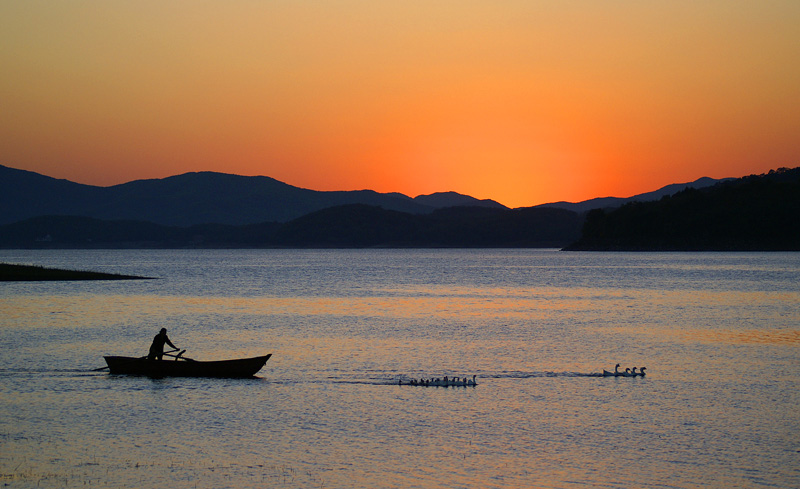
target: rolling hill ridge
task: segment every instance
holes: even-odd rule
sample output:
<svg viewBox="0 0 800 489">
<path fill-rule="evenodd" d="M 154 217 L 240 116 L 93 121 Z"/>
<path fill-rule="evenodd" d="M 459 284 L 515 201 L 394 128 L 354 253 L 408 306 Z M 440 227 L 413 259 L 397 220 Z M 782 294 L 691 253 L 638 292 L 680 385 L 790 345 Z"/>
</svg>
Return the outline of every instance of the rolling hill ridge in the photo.
<svg viewBox="0 0 800 489">
<path fill-rule="evenodd" d="M 414 199 L 399 193 L 379 193 L 371 190 L 349 191 L 316 191 L 295 187 L 268 177 L 251 177 L 211 172 L 188 173 L 161 179 L 139 180 L 109 187 L 85 185 L 0 165 L 0 225 L 44 215 L 71 215 L 110 220 L 141 220 L 169 226 L 187 226 L 211 223 L 241 225 L 270 221 L 285 222 L 315 211 L 330 207 L 349 204 L 364 204 L 415 214 L 429 213 L 437 208 L 458 205 L 468 205 L 506 208 L 497 202 L 477 199 L 452 192 L 422 196 Z"/>
<path fill-rule="evenodd" d="M 332 207 L 351 204 L 364 204 L 412 214 L 427 214 L 446 207 L 468 206 L 504 209 L 508 208 L 493 200 L 482 200 L 454 192 L 441 192 L 412 198 L 400 193 L 380 193 L 370 190 L 348 191 L 317 191 L 295 187 L 266 176 L 251 177 L 212 172 L 195 172 L 158 179 L 139 180 L 108 187 L 86 185 L 0 165 L 0 225 L 40 216 L 59 215 L 80 216 L 106 220 L 125 220 L 146 221 L 167 226 L 189 226 L 212 223 L 231 225 L 242 225 L 266 222 L 287 222 L 313 212 Z M 698 188 L 711 185 L 719 181 L 705 178 L 691 183 L 670 185 L 657 191 L 627 198 L 610 197 L 578 203 L 558 202 L 541 206 L 583 212 L 598 207 L 615 207 L 634 200 L 653 200 L 689 187 Z"/>
<path fill-rule="evenodd" d="M 412 198 L 398 193 L 382 194 L 373 191 L 321 192 L 297 188 L 267 177 L 246 177 L 215 173 L 191 173 L 163 179 L 137 181 L 111 187 L 93 187 L 0 166 L 0 215 L 7 224 L 0 224 L 0 248 L 271 248 L 462 247 L 554 247 L 575 250 L 800 250 L 800 168 L 772 171 L 768 174 L 721 181 L 701 179 L 693 183 L 671 185 L 640 197 L 595 199 L 581 203 L 556 203 L 511 210 L 492 200 L 480 200 L 450 191 Z"/>
</svg>

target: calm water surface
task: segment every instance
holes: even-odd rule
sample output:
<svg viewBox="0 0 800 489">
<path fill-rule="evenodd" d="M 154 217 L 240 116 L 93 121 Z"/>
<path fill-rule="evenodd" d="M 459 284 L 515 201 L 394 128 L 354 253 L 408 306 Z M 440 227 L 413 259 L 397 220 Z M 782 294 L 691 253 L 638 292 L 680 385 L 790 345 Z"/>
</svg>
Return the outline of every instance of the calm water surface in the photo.
<svg viewBox="0 0 800 489">
<path fill-rule="evenodd" d="M 589 488 L 800 487 L 800 253 L 705 253 L 640 254 L 566 253 L 548 250 L 206 251 L 4 251 L 0 251 L 0 261 L 151 276 L 157 280 L 106 282 L 0 283 L 0 482 L 8 487 L 463 488 Z M 149 379 L 94 373 L 107 354 L 142 356 L 160 327 L 194 359 L 219 359 L 274 353 L 264 370 L 253 380 Z M 478 375 L 477 387 L 445 388 L 398 386 L 400 379 Z M 604 378 L 598 375 L 618 362 L 624 367 L 647 366 L 646 378 Z"/>
</svg>

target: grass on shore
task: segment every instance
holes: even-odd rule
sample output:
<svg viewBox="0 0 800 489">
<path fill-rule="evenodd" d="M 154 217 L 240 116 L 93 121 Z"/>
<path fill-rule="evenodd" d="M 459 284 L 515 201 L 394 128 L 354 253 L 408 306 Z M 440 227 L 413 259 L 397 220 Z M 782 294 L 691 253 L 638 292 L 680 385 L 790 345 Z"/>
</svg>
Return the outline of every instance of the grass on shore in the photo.
<svg viewBox="0 0 800 489">
<path fill-rule="evenodd" d="M 97 272 L 55 269 L 38 266 L 0 263 L 0 282 L 5 281 L 66 281 L 89 280 L 132 280 L 149 279 L 149 277 L 144 277 L 116 274 Z"/>
</svg>

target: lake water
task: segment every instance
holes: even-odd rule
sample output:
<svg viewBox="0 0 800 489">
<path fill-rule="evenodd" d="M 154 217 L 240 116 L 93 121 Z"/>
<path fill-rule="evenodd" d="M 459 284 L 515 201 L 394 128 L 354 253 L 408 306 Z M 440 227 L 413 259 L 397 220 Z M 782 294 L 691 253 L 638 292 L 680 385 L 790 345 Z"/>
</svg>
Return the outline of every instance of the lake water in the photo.
<svg viewBox="0 0 800 489">
<path fill-rule="evenodd" d="M 0 261 L 158 277 L 147 281 L 0 283 L 0 482 L 8 487 L 337 488 L 798 488 L 800 481 L 800 253 L 570 253 L 547 250 L 210 250 L 0 251 Z M 256 379 L 153 379 L 110 375 L 92 370 L 104 366 L 102 355 L 143 356 L 161 326 L 189 357 L 204 360 L 274 354 Z M 478 386 L 450 388 L 397 385 L 401 379 L 445 376 L 477 376 Z M 647 367 L 646 378 L 601 377 L 616 364 Z"/>
</svg>

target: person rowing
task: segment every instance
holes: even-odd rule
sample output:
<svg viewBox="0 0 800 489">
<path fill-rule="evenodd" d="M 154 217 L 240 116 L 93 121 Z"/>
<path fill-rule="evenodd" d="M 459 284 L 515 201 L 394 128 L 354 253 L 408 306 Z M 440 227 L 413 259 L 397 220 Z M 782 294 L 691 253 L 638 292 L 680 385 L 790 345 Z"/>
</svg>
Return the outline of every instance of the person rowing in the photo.
<svg viewBox="0 0 800 489">
<path fill-rule="evenodd" d="M 164 353 L 164 349 L 165 343 L 177 351 L 177 347 L 172 343 L 168 337 L 166 328 L 162 328 L 159 333 L 155 336 L 147 357 L 150 360 L 162 360 Z"/>
</svg>

